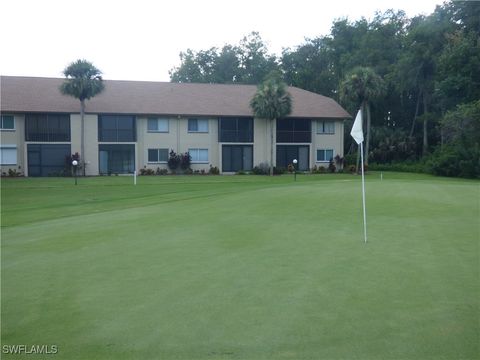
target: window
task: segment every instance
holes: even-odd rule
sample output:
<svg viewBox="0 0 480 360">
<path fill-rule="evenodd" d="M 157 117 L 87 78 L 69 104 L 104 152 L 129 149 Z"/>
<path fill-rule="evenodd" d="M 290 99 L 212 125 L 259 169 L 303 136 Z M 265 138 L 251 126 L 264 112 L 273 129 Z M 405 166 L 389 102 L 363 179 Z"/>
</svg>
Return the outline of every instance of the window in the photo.
<svg viewBox="0 0 480 360">
<path fill-rule="evenodd" d="M 147 130 L 149 132 L 169 132 L 169 119 L 165 118 L 150 118 L 148 119 Z"/>
<path fill-rule="evenodd" d="M 247 117 L 242 117 L 238 118 L 220 118 L 219 121 L 219 142 L 253 142 L 253 118 Z"/>
<path fill-rule="evenodd" d="M 129 173 L 133 174 L 135 169 L 135 144 L 99 144 L 99 174 L 124 174 Z"/>
<path fill-rule="evenodd" d="M 317 149 L 317 162 L 329 162 L 333 157 L 333 150 L 331 149 Z"/>
<path fill-rule="evenodd" d="M 253 164 L 253 145 L 222 145 L 222 171 L 227 172 L 248 171 L 252 170 Z"/>
<path fill-rule="evenodd" d="M 310 147 L 307 145 L 277 145 L 276 154 L 276 166 L 280 168 L 287 169 L 289 164 L 292 164 L 294 159 L 297 159 L 298 162 L 296 168 L 301 171 L 307 171 L 309 168 L 309 159 Z"/>
<path fill-rule="evenodd" d="M 188 151 L 191 157 L 191 162 L 194 163 L 208 163 L 208 149 L 198 149 L 192 148 L 194 149 L 189 149 Z"/>
<path fill-rule="evenodd" d="M 335 122 L 333 121 L 318 121 L 317 124 L 317 134 L 334 134 L 335 132 Z"/>
<path fill-rule="evenodd" d="M 108 142 L 132 142 L 136 141 L 135 122 L 135 117 L 126 115 L 103 115 L 99 116 L 98 123 L 98 137 L 99 141 Z"/>
<path fill-rule="evenodd" d="M 25 135 L 26 141 L 62 142 L 70 142 L 70 116 L 67 114 L 26 114 L 25 119 Z"/>
<path fill-rule="evenodd" d="M 0 165 L 16 165 L 17 163 L 17 149 L 15 145 L 6 145 L 1 147 L 0 148 Z"/>
<path fill-rule="evenodd" d="M 165 163 L 168 161 L 168 157 L 169 153 L 168 149 L 148 149 L 148 162 L 151 163 Z"/>
<path fill-rule="evenodd" d="M 289 119 L 278 119 L 277 122 L 276 138 L 278 143 L 307 143 L 311 142 L 311 119 L 287 118 Z"/>
<path fill-rule="evenodd" d="M 70 144 L 27 144 L 27 157 L 28 175 L 33 177 L 36 176 L 57 176 L 65 174 L 66 166 L 66 157 L 71 156 L 72 153 Z"/>
<path fill-rule="evenodd" d="M 14 116 L 12 115 L 1 115 L 1 119 L 0 128 L 2 130 L 13 130 L 15 129 L 14 122 Z"/>
<path fill-rule="evenodd" d="M 208 125 L 208 119 L 188 119 L 188 132 L 204 133 L 208 133 L 209 130 Z"/>
</svg>

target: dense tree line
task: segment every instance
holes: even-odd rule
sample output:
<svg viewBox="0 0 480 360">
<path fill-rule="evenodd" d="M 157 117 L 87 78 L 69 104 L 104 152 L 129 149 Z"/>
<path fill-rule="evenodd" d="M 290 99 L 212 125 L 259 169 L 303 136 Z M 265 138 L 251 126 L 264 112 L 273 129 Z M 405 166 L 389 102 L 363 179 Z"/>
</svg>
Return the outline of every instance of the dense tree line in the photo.
<svg viewBox="0 0 480 360">
<path fill-rule="evenodd" d="M 180 55 L 181 64 L 170 72 L 172 82 L 240 83 L 259 84 L 271 71 L 280 71 L 287 84 L 334 98 L 353 114 L 362 106 L 368 116 L 366 158 L 372 163 L 390 164 L 401 162 L 416 162 L 416 168 L 442 175 L 473 177 L 480 177 L 480 2 L 468 1 L 445 2 L 428 16 L 407 17 L 403 11 L 389 11 L 378 13 L 369 21 L 363 18 L 352 22 L 345 18 L 334 21 L 329 35 L 307 40 L 296 47 L 284 49 L 280 56 L 272 55 L 258 33 L 251 33 L 237 44 L 196 52 L 188 50 Z M 345 153 L 353 153 L 355 149 L 350 137 L 345 136 Z M 351 124 L 347 123 L 345 128 L 349 131 Z"/>
</svg>

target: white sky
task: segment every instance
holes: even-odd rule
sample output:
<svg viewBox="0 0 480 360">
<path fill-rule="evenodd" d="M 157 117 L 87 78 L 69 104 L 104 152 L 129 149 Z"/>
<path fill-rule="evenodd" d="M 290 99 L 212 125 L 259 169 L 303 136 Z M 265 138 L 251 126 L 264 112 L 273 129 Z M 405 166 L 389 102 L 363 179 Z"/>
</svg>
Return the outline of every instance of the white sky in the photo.
<svg viewBox="0 0 480 360">
<path fill-rule="evenodd" d="M 294 47 L 303 43 L 305 38 L 312 38 L 329 34 L 332 23 L 335 19 L 346 17 L 353 21 L 364 17 L 371 20 L 376 10 L 401 9 L 410 17 L 420 14 L 430 14 L 443 0 L 335 0 L 331 1 L 311 0 L 152 0 L 0 0 L 0 74 L 6 75 L 62 77 L 62 70 L 75 59 L 87 59 L 103 72 L 105 79 L 132 80 L 169 81 L 168 71 L 180 64 L 179 53 L 188 49 L 199 50 L 231 44 L 238 44 L 241 39 L 252 31 L 258 31 L 272 53 L 280 54 L 283 48 Z"/>
</svg>

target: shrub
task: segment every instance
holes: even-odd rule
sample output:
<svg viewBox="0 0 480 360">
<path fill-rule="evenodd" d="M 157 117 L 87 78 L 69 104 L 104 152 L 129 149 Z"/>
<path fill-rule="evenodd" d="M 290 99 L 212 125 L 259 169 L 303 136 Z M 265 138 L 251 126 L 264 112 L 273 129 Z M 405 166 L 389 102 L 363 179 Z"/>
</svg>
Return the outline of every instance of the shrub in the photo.
<svg viewBox="0 0 480 360">
<path fill-rule="evenodd" d="M 219 175 L 220 173 L 219 168 L 215 166 L 210 165 L 209 172 L 210 175 Z"/>
<path fill-rule="evenodd" d="M 425 172 L 425 164 L 422 162 L 406 161 L 404 162 L 395 162 L 382 164 L 372 163 L 369 164 L 369 169 L 376 171 L 391 171 L 404 172 L 421 173 Z"/>
<path fill-rule="evenodd" d="M 191 157 L 189 153 L 187 152 L 186 152 L 183 154 L 178 155 L 180 158 L 180 167 L 182 170 L 186 170 L 190 168 L 191 161 Z"/>
<path fill-rule="evenodd" d="M 276 175 L 281 175 L 285 173 L 286 171 L 286 169 L 281 167 L 273 167 L 273 174 Z"/>
<path fill-rule="evenodd" d="M 333 159 L 330 159 L 328 169 L 331 172 L 329 173 L 334 173 L 336 171 L 336 167 L 334 163 Z"/>
<path fill-rule="evenodd" d="M 252 170 L 253 174 L 258 175 L 268 175 L 269 173 L 270 167 L 267 163 L 263 162 L 265 163 L 261 163 L 253 168 Z"/>
<path fill-rule="evenodd" d="M 478 146 L 476 146 L 469 148 L 464 148 L 460 146 L 448 145 L 436 150 L 429 159 L 426 164 L 426 170 L 435 175 L 453 177 L 476 178 L 480 177 L 480 150 Z"/>
<path fill-rule="evenodd" d="M 311 172 L 314 174 L 320 174 L 325 173 L 326 170 L 324 166 L 321 166 L 317 167 L 316 165 L 312 168 Z"/>
<path fill-rule="evenodd" d="M 8 171 L 8 176 L 11 177 L 19 177 L 23 176 L 21 172 L 20 172 L 15 169 L 11 169 L 11 167 Z"/>
<path fill-rule="evenodd" d="M 344 164 L 345 166 L 356 165 L 357 159 L 357 154 L 355 153 L 353 154 L 346 155 L 343 159 L 344 159 Z"/>
<path fill-rule="evenodd" d="M 164 169 L 161 169 L 158 167 L 157 166 L 156 175 L 166 175 L 168 174 L 168 170 L 163 168 Z"/>
<path fill-rule="evenodd" d="M 337 154 L 334 159 L 335 160 L 335 164 L 337 168 L 343 168 L 345 162 L 345 158 L 340 156 L 340 155 Z"/>
<path fill-rule="evenodd" d="M 172 172 L 176 170 L 179 166 L 181 162 L 181 157 L 172 150 L 171 150 L 169 154 L 168 165 L 169 169 L 173 171 Z"/>
<path fill-rule="evenodd" d="M 148 174 L 148 176 L 155 175 L 155 171 L 153 169 L 145 168 L 147 167 L 140 169 L 139 174 L 139 175 L 143 176 L 147 176 Z"/>
</svg>

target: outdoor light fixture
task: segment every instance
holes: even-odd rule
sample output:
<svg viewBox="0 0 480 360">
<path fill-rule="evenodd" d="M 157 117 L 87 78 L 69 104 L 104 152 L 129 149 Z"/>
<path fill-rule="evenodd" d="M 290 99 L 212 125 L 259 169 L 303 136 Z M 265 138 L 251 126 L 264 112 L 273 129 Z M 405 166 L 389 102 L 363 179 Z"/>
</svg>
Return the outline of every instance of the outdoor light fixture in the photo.
<svg viewBox="0 0 480 360">
<path fill-rule="evenodd" d="M 298 161 L 297 159 L 293 159 L 294 175 L 294 179 L 296 182 L 296 169 Z"/>
<path fill-rule="evenodd" d="M 75 185 L 77 185 L 77 170 L 78 162 L 77 160 L 73 160 L 72 163 L 74 173 L 75 181 Z"/>
</svg>

